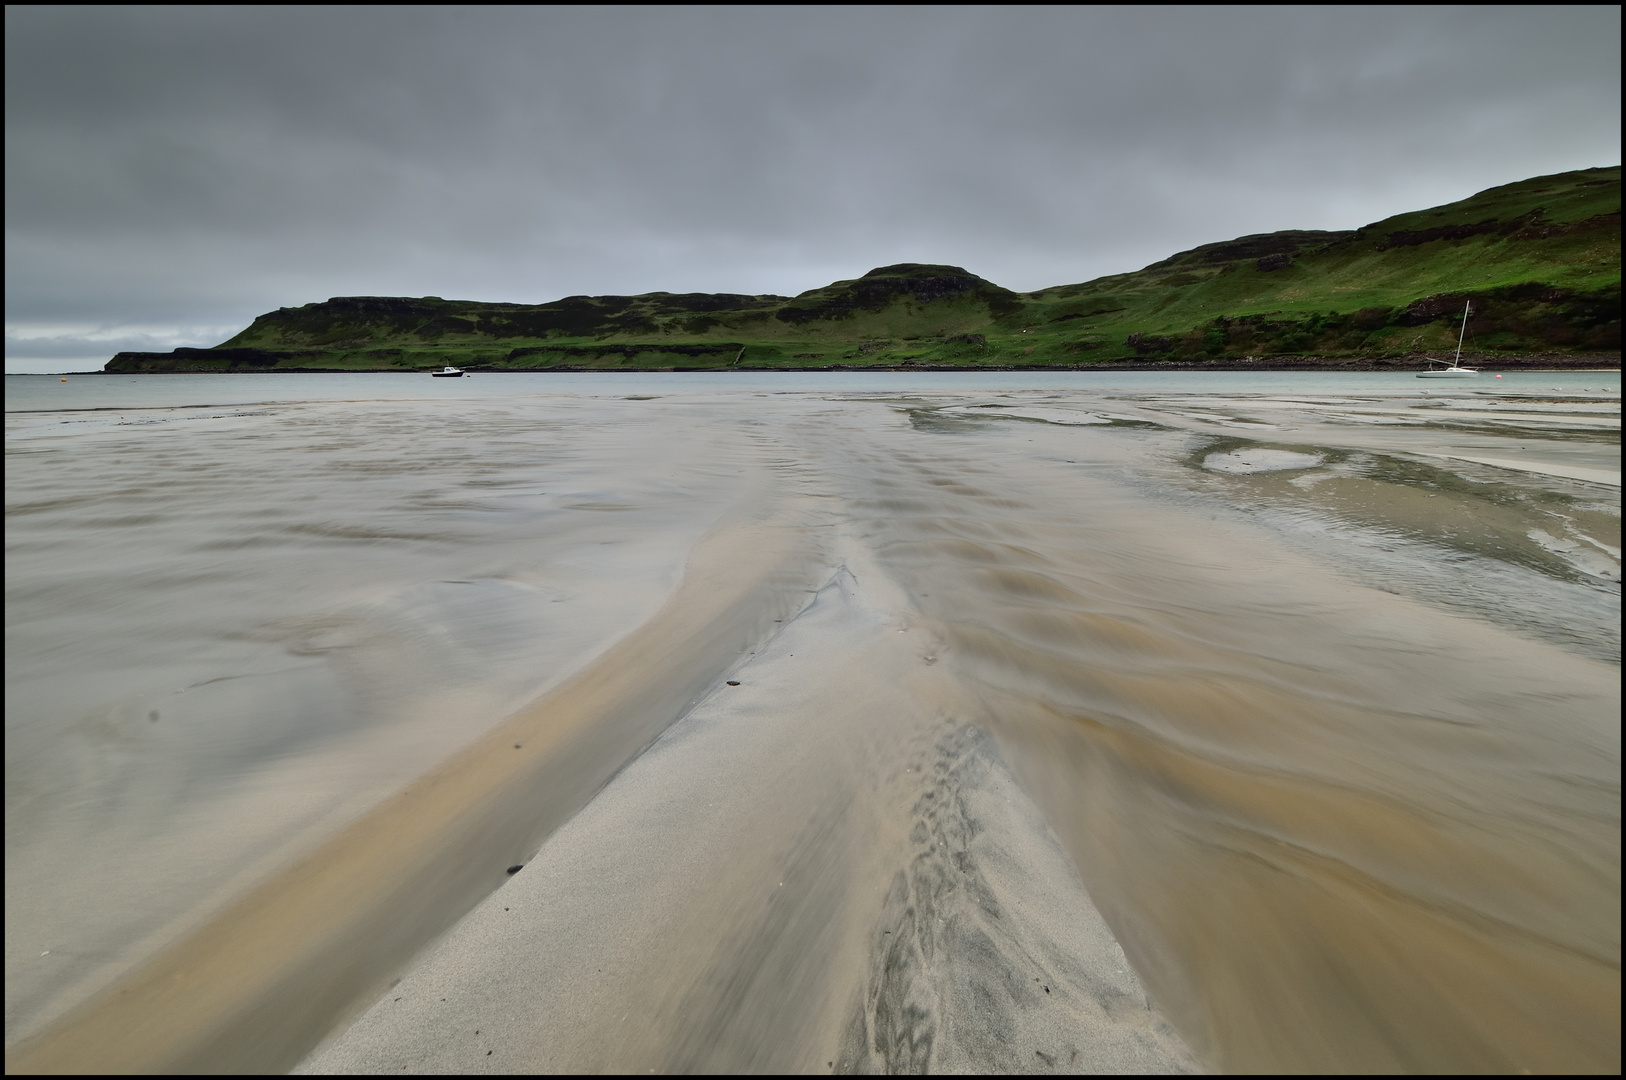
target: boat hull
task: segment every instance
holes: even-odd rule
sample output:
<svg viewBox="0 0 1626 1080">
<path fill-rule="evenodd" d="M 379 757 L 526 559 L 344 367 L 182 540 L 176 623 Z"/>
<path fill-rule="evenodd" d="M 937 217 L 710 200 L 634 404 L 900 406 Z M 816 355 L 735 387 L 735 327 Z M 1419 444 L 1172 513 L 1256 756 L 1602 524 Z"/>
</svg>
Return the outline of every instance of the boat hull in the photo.
<svg viewBox="0 0 1626 1080">
<path fill-rule="evenodd" d="M 1417 378 L 1475 378 L 1479 374 L 1476 370 L 1466 369 L 1444 369 L 1417 373 Z"/>
</svg>

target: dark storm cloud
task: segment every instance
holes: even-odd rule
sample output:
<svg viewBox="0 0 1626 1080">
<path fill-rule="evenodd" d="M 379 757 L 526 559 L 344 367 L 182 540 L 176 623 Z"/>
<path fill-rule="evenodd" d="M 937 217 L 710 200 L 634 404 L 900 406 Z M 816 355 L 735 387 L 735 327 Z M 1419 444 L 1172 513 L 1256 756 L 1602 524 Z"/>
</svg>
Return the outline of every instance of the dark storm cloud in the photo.
<svg viewBox="0 0 1626 1080">
<path fill-rule="evenodd" d="M 1010 287 L 1027 290 L 1131 269 L 1195 244 L 1280 228 L 1344 228 L 1516 179 L 1619 160 L 1619 12 L 1618 8 L 866 9 L 7 8 L 7 326 L 62 344 L 89 326 L 173 336 L 241 323 L 264 309 L 354 292 L 542 301 L 566 294 L 682 290 L 793 293 L 896 260 L 956 262 Z"/>
</svg>

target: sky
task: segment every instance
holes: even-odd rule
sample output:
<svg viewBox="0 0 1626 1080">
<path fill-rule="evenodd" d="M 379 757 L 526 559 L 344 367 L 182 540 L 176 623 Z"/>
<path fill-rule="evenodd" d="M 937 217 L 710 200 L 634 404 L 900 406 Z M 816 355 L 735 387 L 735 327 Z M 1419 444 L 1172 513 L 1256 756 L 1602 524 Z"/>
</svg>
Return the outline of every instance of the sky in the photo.
<svg viewBox="0 0 1626 1080">
<path fill-rule="evenodd" d="M 1620 7 L 1464 7 L 1236 8 L 1076 7 L 361 7 L 6 7 L 6 372 L 97 370 L 115 351 L 217 345 L 266 311 L 344 295 L 398 295 L 541 303 L 564 296 L 670 291 L 792 295 L 896 262 L 952 263 L 1019 292 L 1130 271 L 1195 245 L 1281 229 L 1347 229 L 1533 176 L 1620 163 Z"/>
</svg>

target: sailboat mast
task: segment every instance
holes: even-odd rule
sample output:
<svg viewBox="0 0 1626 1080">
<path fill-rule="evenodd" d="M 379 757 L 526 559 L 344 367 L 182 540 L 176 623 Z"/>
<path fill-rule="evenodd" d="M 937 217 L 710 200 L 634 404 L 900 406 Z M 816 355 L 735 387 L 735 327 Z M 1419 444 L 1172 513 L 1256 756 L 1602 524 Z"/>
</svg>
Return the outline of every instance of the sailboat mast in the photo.
<svg viewBox="0 0 1626 1080">
<path fill-rule="evenodd" d="M 1460 357 L 1466 326 L 1471 308 L 1471 301 L 1468 301 L 1465 306 L 1465 312 L 1461 330 L 1459 333 L 1459 344 L 1456 353 L 1456 359 L 1453 366 L 1460 367 Z"/>
</svg>

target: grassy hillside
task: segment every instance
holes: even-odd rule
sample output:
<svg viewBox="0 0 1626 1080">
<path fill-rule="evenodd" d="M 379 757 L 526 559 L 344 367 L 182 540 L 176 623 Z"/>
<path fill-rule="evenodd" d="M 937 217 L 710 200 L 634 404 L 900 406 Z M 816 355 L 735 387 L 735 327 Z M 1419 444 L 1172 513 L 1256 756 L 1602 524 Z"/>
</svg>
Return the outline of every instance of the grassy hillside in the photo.
<svg viewBox="0 0 1626 1080">
<path fill-rule="evenodd" d="M 1614 351 L 1619 349 L 1620 171 L 1618 167 L 1543 177 L 1489 190 L 1457 203 L 1389 218 L 1350 233 L 1281 232 L 1196 248 L 1133 273 L 1030 294 L 1027 316 L 1044 349 L 1066 348 L 1084 355 L 1197 358 L 1273 355 L 1396 355 L 1454 346 L 1464 302 L 1474 300 L 1470 342 L 1475 351 Z"/>
<path fill-rule="evenodd" d="M 1464 303 L 1473 301 L 1468 350 L 1475 354 L 1619 352 L 1620 344 L 1620 168 L 1612 167 L 1541 177 L 1489 190 L 1453 204 L 1396 216 L 1351 232 L 1288 231 L 1252 236 L 1184 251 L 1136 272 L 1018 295 L 957 267 L 901 263 L 791 297 L 715 294 L 572 297 L 541 305 L 354 296 L 270 312 L 218 348 L 161 354 L 119 353 L 109 371 L 318 369 L 419 370 L 450 364 L 478 369 L 973 366 L 1068 366 L 1132 362 L 1263 362 L 1305 356 L 1380 361 L 1453 348 Z"/>
</svg>

